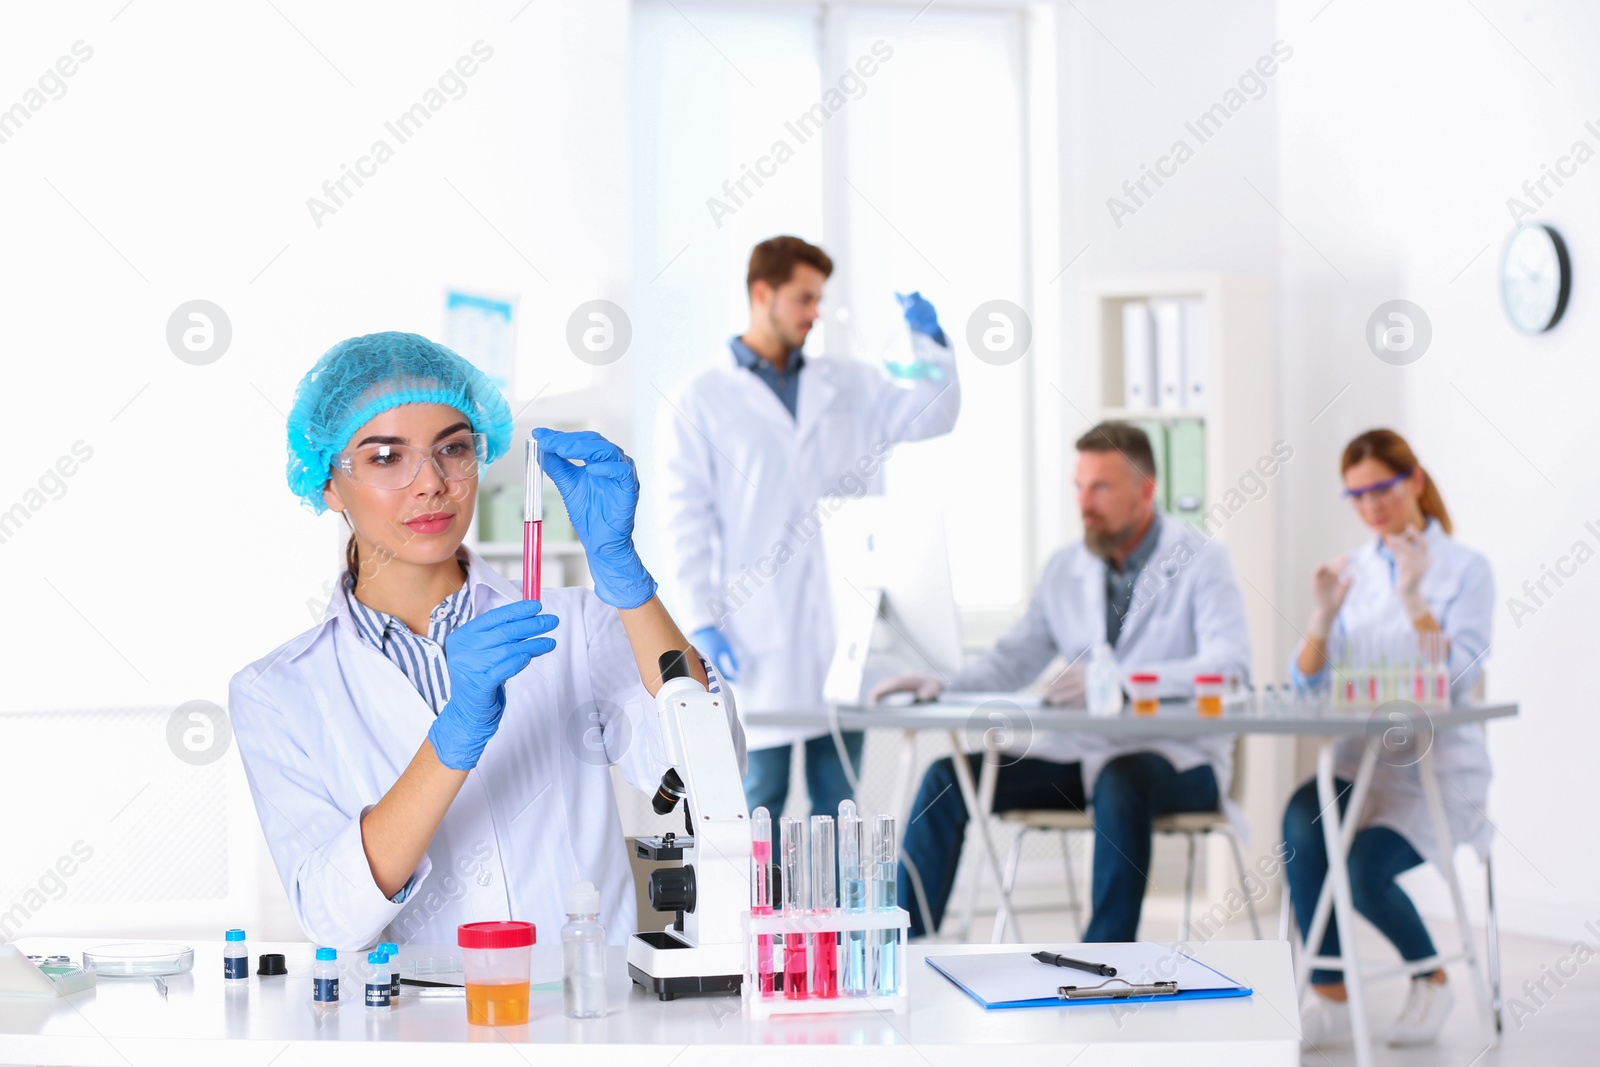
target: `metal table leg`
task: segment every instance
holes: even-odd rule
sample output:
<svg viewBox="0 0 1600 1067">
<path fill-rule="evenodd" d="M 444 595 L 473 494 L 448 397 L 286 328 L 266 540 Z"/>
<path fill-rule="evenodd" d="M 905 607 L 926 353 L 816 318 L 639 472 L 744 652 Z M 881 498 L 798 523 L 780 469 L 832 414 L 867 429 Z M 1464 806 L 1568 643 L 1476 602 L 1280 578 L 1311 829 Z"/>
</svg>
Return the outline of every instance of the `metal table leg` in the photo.
<svg viewBox="0 0 1600 1067">
<path fill-rule="evenodd" d="M 1497 1042 L 1494 1014 L 1478 956 L 1454 862 L 1454 844 L 1435 771 L 1431 747 L 1418 763 L 1419 775 L 1432 822 L 1436 845 L 1441 855 L 1441 872 L 1447 882 L 1455 912 L 1474 997 L 1491 1039 Z"/>
<path fill-rule="evenodd" d="M 969 868 L 961 921 L 958 929 L 962 942 L 970 941 L 977 902 L 984 874 L 982 864 L 974 864 Z M 992 804 L 998 769 L 998 754 L 986 748 L 977 783 L 977 794 L 978 810 L 988 813 L 992 811 Z M 1006 914 L 1003 908 L 997 911 L 997 918 Z M 997 932 L 992 938 L 992 942 L 998 942 L 999 936 Z"/>
<path fill-rule="evenodd" d="M 1340 828 L 1341 840 L 1341 855 L 1347 855 L 1358 827 L 1359 814 L 1364 810 L 1365 801 L 1376 768 L 1376 747 L 1370 743 L 1363 755 L 1342 824 L 1335 808 L 1324 805 Z M 1324 880 L 1317 901 L 1308 935 L 1303 941 L 1297 962 L 1296 979 L 1297 992 L 1303 996 L 1306 990 L 1315 953 L 1306 946 L 1319 946 L 1331 915 L 1333 899 L 1329 882 Z"/>
<path fill-rule="evenodd" d="M 949 731 L 948 735 L 952 756 L 953 767 L 969 817 L 969 825 L 978 838 L 988 862 L 990 872 L 994 875 L 1000 896 L 1000 906 L 1006 910 L 1008 928 L 1020 938 L 1012 912 L 1009 893 L 1005 890 L 1003 867 L 989 831 L 988 820 L 989 810 L 980 801 L 963 746 L 961 735 L 955 731 Z"/>
<path fill-rule="evenodd" d="M 1353 794 L 1343 821 L 1339 818 L 1334 777 L 1334 741 L 1324 741 L 1318 756 L 1317 777 L 1319 801 L 1323 812 L 1323 835 L 1328 858 L 1328 882 L 1332 892 L 1332 908 L 1340 935 L 1341 961 L 1351 1017 L 1353 1045 L 1358 1067 L 1372 1067 L 1371 1036 L 1365 1011 L 1364 986 L 1358 954 L 1355 950 L 1356 933 L 1355 912 L 1347 865 L 1349 840 L 1343 832 L 1346 824 L 1354 828 L 1361 812 L 1356 802 L 1365 798 Z M 1358 780 L 1364 776 L 1370 782 L 1376 751 L 1369 745 Z M 1303 958 L 1308 964 L 1317 959 L 1309 948 Z M 1307 943 L 1314 946 L 1320 942 L 1321 931 L 1313 929 L 1318 939 Z"/>
</svg>

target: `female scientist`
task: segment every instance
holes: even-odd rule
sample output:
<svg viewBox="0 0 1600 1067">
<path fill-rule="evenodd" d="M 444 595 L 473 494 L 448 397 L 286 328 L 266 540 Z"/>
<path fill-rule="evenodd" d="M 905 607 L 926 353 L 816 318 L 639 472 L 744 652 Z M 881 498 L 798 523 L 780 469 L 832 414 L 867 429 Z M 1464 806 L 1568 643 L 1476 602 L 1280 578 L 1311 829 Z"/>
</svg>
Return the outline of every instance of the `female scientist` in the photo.
<svg viewBox="0 0 1600 1067">
<path fill-rule="evenodd" d="M 1329 665 L 1354 645 L 1387 649 L 1415 647 L 1420 635 L 1442 632 L 1447 648 L 1452 701 L 1467 698 L 1477 683 L 1490 642 L 1493 587 L 1488 561 L 1451 538 L 1452 524 L 1438 490 L 1402 436 L 1381 428 L 1362 434 L 1347 444 L 1341 459 L 1344 493 L 1375 537 L 1347 555 L 1320 565 L 1313 574 L 1314 612 L 1290 669 L 1297 688 L 1326 686 Z M 1347 862 L 1355 907 L 1389 939 L 1408 962 L 1437 955 L 1424 923 L 1395 877 L 1427 860 L 1452 863 L 1450 853 L 1435 841 L 1415 760 L 1379 762 Z M 1483 814 L 1491 772 L 1482 729 L 1475 725 L 1437 730 L 1432 749 L 1453 840 L 1485 850 L 1491 831 Z M 1309 928 L 1328 866 L 1315 783 L 1311 780 L 1293 794 L 1284 817 L 1288 884 L 1302 937 Z M 1392 1047 L 1428 1044 L 1437 1036 L 1454 1003 L 1442 967 L 1414 975 L 1407 1000 L 1387 1040 Z M 1320 1046 L 1348 1038 L 1350 1023 L 1341 973 L 1316 969 L 1311 977 L 1315 997 L 1302 1022 L 1306 1043 Z M 1342 810 L 1360 759 L 1362 745 L 1345 743 L 1338 749 L 1337 786 Z M 1330 920 L 1319 954 L 1339 953 L 1339 933 Z"/>
<path fill-rule="evenodd" d="M 564 920 L 563 900 L 572 883 L 588 879 L 598 887 L 609 940 L 619 944 L 635 929 L 635 896 L 608 767 L 615 763 L 634 786 L 653 793 L 667 768 L 653 707 L 661 652 L 692 647 L 662 605 L 631 541 L 639 484 L 631 459 L 598 434 L 533 431 L 588 558 L 596 590 L 546 588 L 544 603 L 522 601 L 517 590 L 462 544 L 472 517 L 480 469 L 508 450 L 513 422 L 504 398 L 480 372 L 454 353 L 417 335 L 389 332 L 354 338 L 334 346 L 300 382 L 288 423 L 289 487 L 315 511 L 340 511 L 351 529 L 344 570 L 322 622 L 235 675 L 229 688 L 233 726 L 266 840 L 300 927 L 317 944 L 355 950 L 382 940 L 453 945 L 462 922 L 517 918 L 553 934 Z M 745 744 L 730 695 L 728 722 L 742 764 Z M 703 660 L 690 656 L 696 679 L 718 689 Z"/>
</svg>

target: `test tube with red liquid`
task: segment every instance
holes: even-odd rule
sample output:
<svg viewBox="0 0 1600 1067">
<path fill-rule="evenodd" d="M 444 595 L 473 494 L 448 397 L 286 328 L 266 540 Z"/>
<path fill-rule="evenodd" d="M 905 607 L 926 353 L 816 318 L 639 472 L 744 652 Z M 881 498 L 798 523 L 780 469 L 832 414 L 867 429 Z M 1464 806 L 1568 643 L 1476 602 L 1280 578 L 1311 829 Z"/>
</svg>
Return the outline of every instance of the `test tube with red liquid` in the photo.
<svg viewBox="0 0 1600 1067">
<path fill-rule="evenodd" d="M 542 563 L 543 474 L 540 464 L 540 450 L 537 441 L 530 436 L 527 443 L 525 475 L 525 515 L 522 590 L 524 600 L 538 601 L 542 599 L 541 575 Z"/>
<path fill-rule="evenodd" d="M 820 814 L 811 817 L 811 886 L 813 913 L 822 916 L 831 916 L 837 904 L 835 835 L 832 815 Z M 820 931 L 815 934 L 812 950 L 812 970 L 811 992 L 813 996 L 830 998 L 838 996 L 837 976 L 838 970 L 837 933 L 833 931 Z"/>
<path fill-rule="evenodd" d="M 793 919 L 807 915 L 811 906 L 809 879 L 809 836 L 805 820 L 795 817 L 785 816 L 780 819 L 780 845 L 784 915 Z M 800 932 L 784 933 L 784 970 L 783 991 L 785 999 L 806 999 L 808 994 L 807 935 Z"/>
<path fill-rule="evenodd" d="M 774 914 L 771 878 L 772 846 L 770 813 L 762 806 L 756 808 L 752 814 L 752 893 L 751 912 L 754 917 L 770 916 Z M 773 939 L 771 934 L 762 934 L 757 936 L 757 968 L 760 996 L 773 997 L 775 990 L 773 963 Z"/>
</svg>

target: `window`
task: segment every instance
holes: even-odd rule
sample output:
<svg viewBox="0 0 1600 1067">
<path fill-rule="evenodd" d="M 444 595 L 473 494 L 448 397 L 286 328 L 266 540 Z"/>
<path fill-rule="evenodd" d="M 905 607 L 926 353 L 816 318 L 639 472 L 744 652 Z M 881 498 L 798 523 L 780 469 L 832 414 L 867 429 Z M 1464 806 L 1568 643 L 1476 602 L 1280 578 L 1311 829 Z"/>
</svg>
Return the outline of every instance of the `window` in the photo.
<svg viewBox="0 0 1600 1067">
<path fill-rule="evenodd" d="M 1033 516 L 1024 469 L 1014 458 L 1029 453 L 1028 358 L 1001 367 L 975 359 L 966 340 L 968 319 L 981 304 L 999 297 L 1028 308 L 1022 12 L 1018 9 L 947 11 L 915 5 L 838 4 L 748 7 L 641 0 L 635 6 L 635 332 L 638 360 L 636 443 L 647 465 L 663 393 L 726 354 L 726 341 L 747 323 L 743 277 L 750 246 L 775 233 L 793 233 L 826 247 L 837 265 L 809 351 L 879 363 L 892 347 L 907 343 L 895 292 L 917 289 L 933 302 L 958 357 L 964 397 L 961 418 L 952 436 L 903 447 L 887 470 L 888 493 L 943 501 L 956 599 L 966 613 L 1010 611 L 1025 598 L 1030 572 L 1025 550 Z"/>
</svg>

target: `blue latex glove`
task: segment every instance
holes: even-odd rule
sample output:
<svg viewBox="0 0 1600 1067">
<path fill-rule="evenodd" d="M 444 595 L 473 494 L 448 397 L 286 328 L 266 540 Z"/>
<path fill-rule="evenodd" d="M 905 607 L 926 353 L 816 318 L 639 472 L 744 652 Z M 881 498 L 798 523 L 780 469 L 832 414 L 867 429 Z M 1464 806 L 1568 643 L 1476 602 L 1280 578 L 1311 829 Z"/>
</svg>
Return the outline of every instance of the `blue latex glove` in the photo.
<svg viewBox="0 0 1600 1067">
<path fill-rule="evenodd" d="M 696 631 L 691 638 L 695 648 L 714 664 L 721 677 L 730 682 L 737 682 L 740 669 L 737 659 L 725 635 L 715 627 L 706 627 Z"/>
<path fill-rule="evenodd" d="M 637 554 L 632 537 L 640 485 L 633 461 L 616 445 L 593 431 L 563 432 L 538 427 L 532 432 L 541 449 L 541 465 L 561 494 L 574 529 L 585 550 L 597 597 L 619 610 L 639 607 L 654 597 L 657 586 Z"/>
<path fill-rule="evenodd" d="M 895 294 L 896 299 L 902 308 L 905 320 L 912 331 L 928 337 L 942 346 L 947 346 L 946 337 L 937 320 L 936 312 L 932 304 L 922 297 L 920 292 L 915 291 L 909 295 Z"/>
<path fill-rule="evenodd" d="M 558 617 L 541 613 L 541 605 L 535 601 L 517 601 L 482 613 L 452 632 L 445 640 L 445 653 L 450 682 L 450 698 L 431 726 L 428 737 L 440 761 L 452 769 L 469 770 L 475 767 L 489 739 L 495 734 L 505 706 L 505 683 L 525 668 L 534 658 L 554 650 L 556 641 L 543 635 L 557 628 Z"/>
</svg>

